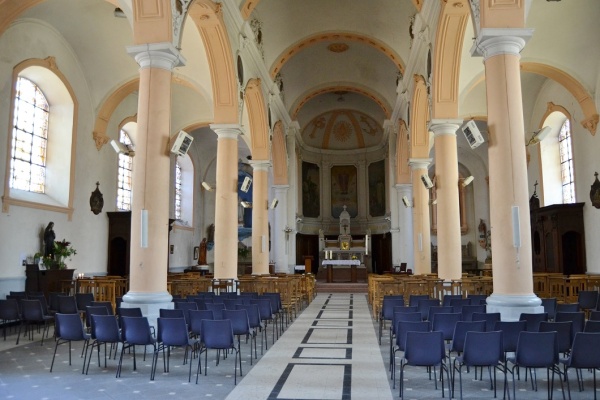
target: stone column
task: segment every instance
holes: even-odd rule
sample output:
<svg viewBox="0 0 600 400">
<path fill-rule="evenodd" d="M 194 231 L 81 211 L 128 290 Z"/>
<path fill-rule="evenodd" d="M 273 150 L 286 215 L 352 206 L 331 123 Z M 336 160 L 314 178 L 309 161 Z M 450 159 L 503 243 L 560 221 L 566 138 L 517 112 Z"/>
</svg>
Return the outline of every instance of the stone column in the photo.
<svg viewBox="0 0 600 400">
<path fill-rule="evenodd" d="M 462 272 L 460 217 L 458 183 L 459 178 L 458 170 L 456 132 L 463 120 L 431 120 L 430 130 L 435 133 L 435 162 L 437 205 L 438 276 L 445 280 L 456 280 L 461 278 Z"/>
<path fill-rule="evenodd" d="M 531 234 L 528 192 L 528 183 L 520 71 L 520 52 L 532 34 L 531 29 L 482 29 L 477 42 L 477 50 L 483 53 L 485 67 L 488 115 L 489 143 L 489 173 L 491 236 L 493 248 L 493 262 L 494 292 L 487 300 L 488 312 L 501 312 L 503 320 L 517 320 L 521 312 L 542 312 L 541 301 L 533 292 Z"/>
<path fill-rule="evenodd" d="M 286 138 L 286 148 L 288 156 L 288 173 L 289 185 L 287 207 L 287 226 L 291 229 L 286 235 L 286 251 L 288 263 L 288 273 L 293 273 L 296 262 L 296 242 L 297 224 L 296 219 L 301 201 L 301 193 L 300 167 L 296 152 L 296 132 L 299 131 L 299 124 L 294 122 L 288 127 Z"/>
<path fill-rule="evenodd" d="M 288 262 L 288 243 L 290 231 L 285 229 L 291 229 L 287 223 L 288 194 L 289 190 L 289 185 L 274 185 L 274 198 L 278 200 L 278 204 L 274 211 L 274 217 L 271 226 L 271 239 L 275 264 L 275 273 L 289 273 Z"/>
<path fill-rule="evenodd" d="M 412 211 L 413 224 L 412 235 L 412 243 L 414 255 L 414 267 L 413 272 L 416 274 L 422 274 L 431 273 L 431 230 L 429 201 L 430 197 L 429 190 L 423 184 L 421 180 L 421 176 L 428 173 L 428 168 L 432 160 L 427 158 L 410 158 L 409 165 L 412 171 L 413 206 Z"/>
<path fill-rule="evenodd" d="M 218 137 L 217 148 L 215 211 L 214 275 L 214 279 L 237 279 L 237 273 L 238 255 L 237 251 L 238 237 L 238 140 L 241 130 L 238 124 L 211 124 L 211 129 L 216 132 Z"/>
<path fill-rule="evenodd" d="M 184 64 L 185 61 L 177 49 L 169 43 L 154 43 L 128 47 L 127 51 L 133 56 L 140 67 L 139 71 L 140 75 L 137 118 L 137 131 L 135 135 L 136 154 L 133 163 L 133 193 L 130 252 L 130 290 L 123 297 L 123 307 L 140 307 L 145 315 L 149 317 L 151 321 L 158 316 L 158 309 L 170 307 L 172 297 L 167 290 L 167 270 L 169 223 L 170 161 L 170 156 L 166 150 L 170 139 L 170 121 L 171 81 L 173 68 Z"/>
<path fill-rule="evenodd" d="M 393 253 L 392 258 L 395 262 L 406 262 L 408 268 L 416 270 L 415 252 L 413 246 L 413 229 L 414 224 L 413 213 L 413 209 L 403 206 L 402 197 L 405 196 L 410 200 L 413 196 L 412 184 L 396 184 L 395 186 L 397 193 L 397 199 L 395 207 L 398 211 L 398 226 L 392 221 L 391 226 L 392 238 L 393 242 L 399 245 L 393 247 Z"/>
<path fill-rule="evenodd" d="M 252 160 L 251 164 L 253 168 L 253 188 L 252 239 L 252 274 L 257 275 L 264 275 L 269 274 L 269 243 L 268 220 L 268 169 L 270 165 L 269 161 L 261 160 Z"/>
</svg>

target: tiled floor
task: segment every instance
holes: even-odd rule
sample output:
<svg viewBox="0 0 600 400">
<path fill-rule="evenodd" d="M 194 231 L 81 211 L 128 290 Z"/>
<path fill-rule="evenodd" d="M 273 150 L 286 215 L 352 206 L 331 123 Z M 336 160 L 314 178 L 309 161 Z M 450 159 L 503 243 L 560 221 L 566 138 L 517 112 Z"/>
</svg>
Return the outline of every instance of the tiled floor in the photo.
<svg viewBox="0 0 600 400">
<path fill-rule="evenodd" d="M 110 360 L 107 368 L 99 368 L 94 357 L 88 376 L 81 374 L 81 343 L 74 344 L 72 351 L 73 366 L 68 365 L 67 345 L 60 346 L 53 372 L 49 372 L 54 346 L 52 339 L 43 342 L 22 340 L 20 346 L 14 346 L 15 335 L 8 336 L 6 343 L 0 339 L 0 399 L 134 399 L 199 398 L 259 400 L 268 399 L 390 399 L 399 397 L 398 389 L 392 389 L 388 368 L 389 342 L 385 333 L 381 345 L 377 345 L 377 325 L 370 316 L 365 294 L 320 294 L 272 346 L 271 329 L 266 330 L 269 334 L 269 350 L 256 362 L 251 367 L 248 345 L 242 344 L 243 376 L 235 387 L 233 381 L 233 356 L 223 360 L 216 367 L 213 352 L 209 353 L 208 376 L 200 376 L 198 385 L 187 381 L 187 366 L 182 365 L 182 352 L 176 350 L 172 356 L 170 373 L 164 373 L 159 359 L 156 381 L 149 381 L 150 359 L 143 361 L 138 357 L 138 371 L 132 371 L 132 358 L 126 355 L 121 378 L 115 378 L 116 360 Z M 405 399 L 441 399 L 440 387 L 436 391 L 424 368 L 407 367 L 405 377 Z M 463 376 L 465 398 L 486 399 L 494 397 L 487 380 L 473 381 L 473 371 Z M 517 399 L 547 399 L 545 373 L 540 370 L 537 377 L 540 384 L 538 393 L 531 390 L 530 381 L 517 381 Z M 572 373 L 572 399 L 589 399 L 594 398 L 590 371 L 583 371 L 586 386 L 584 392 L 578 392 Z M 560 390 L 555 388 L 553 395 L 562 398 Z M 504 375 L 498 374 L 498 381 L 502 381 Z M 499 384 L 499 398 L 503 395 Z M 561 388 L 557 380 L 554 387 Z"/>
</svg>

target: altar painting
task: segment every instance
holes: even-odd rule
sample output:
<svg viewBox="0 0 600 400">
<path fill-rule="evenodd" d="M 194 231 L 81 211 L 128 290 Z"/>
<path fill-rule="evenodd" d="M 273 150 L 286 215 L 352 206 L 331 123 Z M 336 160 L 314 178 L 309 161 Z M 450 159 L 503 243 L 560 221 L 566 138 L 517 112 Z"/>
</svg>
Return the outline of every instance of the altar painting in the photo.
<svg viewBox="0 0 600 400">
<path fill-rule="evenodd" d="M 384 159 L 369 165 L 368 170 L 369 194 L 369 214 L 373 217 L 384 216 L 385 214 L 386 200 L 385 169 Z"/>
<path fill-rule="evenodd" d="M 355 166 L 351 165 L 347 165 L 343 166 L 333 166 L 331 169 L 331 214 L 333 218 L 338 218 L 346 205 L 346 210 L 352 218 L 356 217 L 358 214 L 357 187 L 357 170 Z"/>
<path fill-rule="evenodd" d="M 319 166 L 315 164 L 306 162 L 302 162 L 302 209 L 304 217 L 317 218 L 320 216 L 320 187 Z"/>
</svg>

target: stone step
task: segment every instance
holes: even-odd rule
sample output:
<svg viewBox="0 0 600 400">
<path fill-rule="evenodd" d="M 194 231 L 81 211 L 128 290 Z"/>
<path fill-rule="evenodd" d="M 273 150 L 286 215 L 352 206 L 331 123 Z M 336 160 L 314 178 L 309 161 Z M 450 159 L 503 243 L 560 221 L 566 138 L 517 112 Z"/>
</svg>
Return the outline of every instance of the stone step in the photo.
<svg viewBox="0 0 600 400">
<path fill-rule="evenodd" d="M 316 292 L 319 293 L 368 293 L 368 284 L 360 282 L 358 283 L 334 283 L 316 282 Z"/>
</svg>

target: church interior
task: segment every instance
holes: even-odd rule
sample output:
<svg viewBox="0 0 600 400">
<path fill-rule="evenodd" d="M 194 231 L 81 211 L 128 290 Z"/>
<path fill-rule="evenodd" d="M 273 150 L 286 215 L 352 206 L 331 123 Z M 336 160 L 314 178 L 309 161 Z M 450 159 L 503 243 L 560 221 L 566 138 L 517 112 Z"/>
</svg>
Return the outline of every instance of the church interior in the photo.
<svg viewBox="0 0 600 400">
<path fill-rule="evenodd" d="M 596 140 L 600 100 L 600 1 L 534 0 L 508 1 L 456 0 L 85 0 L 0 0 L 0 169 L 3 179 L 0 239 L 0 299 L 20 291 L 76 291 L 93 278 L 115 277 L 109 296 L 152 317 L 191 287 L 179 282 L 185 274 L 215 279 L 201 290 L 242 290 L 244 280 L 259 276 L 309 276 L 318 283 L 362 283 L 394 275 L 434 277 L 450 292 L 471 278 L 486 279 L 487 312 L 499 312 L 506 321 L 542 310 L 541 297 L 554 295 L 551 276 L 559 283 L 566 302 L 569 282 L 579 279 L 581 289 L 600 288 L 600 246 L 594 245 L 600 233 L 600 146 Z"/>
</svg>

